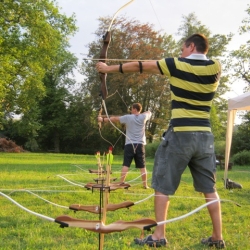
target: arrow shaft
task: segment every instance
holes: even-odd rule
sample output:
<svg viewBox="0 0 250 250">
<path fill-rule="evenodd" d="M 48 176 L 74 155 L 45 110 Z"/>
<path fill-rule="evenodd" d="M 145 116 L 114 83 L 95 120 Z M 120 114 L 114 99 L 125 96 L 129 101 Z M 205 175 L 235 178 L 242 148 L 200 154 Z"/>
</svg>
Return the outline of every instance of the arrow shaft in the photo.
<svg viewBox="0 0 250 250">
<path fill-rule="evenodd" d="M 142 61 L 140 62 L 154 61 L 158 61 L 154 59 L 114 59 L 106 58 L 105 61 L 125 61 L 132 62 L 137 61 L 135 62 Z M 83 58 L 83 60 L 99 61 L 101 61 L 100 59 L 90 58 Z"/>
</svg>

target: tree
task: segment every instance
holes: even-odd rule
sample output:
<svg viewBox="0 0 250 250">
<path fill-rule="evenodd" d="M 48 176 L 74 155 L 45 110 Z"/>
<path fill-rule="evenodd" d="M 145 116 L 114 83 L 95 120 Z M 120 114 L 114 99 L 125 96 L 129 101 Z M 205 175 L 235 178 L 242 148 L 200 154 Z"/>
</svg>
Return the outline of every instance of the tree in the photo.
<svg viewBox="0 0 250 250">
<path fill-rule="evenodd" d="M 211 124 L 211 129 L 213 133 L 216 142 L 222 139 L 225 135 L 225 127 L 223 123 L 221 123 L 220 116 L 219 118 L 218 113 L 220 113 L 215 105 L 212 105 L 210 113 L 210 120 L 212 121 Z"/>
<path fill-rule="evenodd" d="M 25 144 L 26 149 L 33 150 L 38 150 L 37 138 L 39 129 L 45 130 L 44 124 L 41 123 L 41 106 L 38 102 L 50 92 L 48 84 L 49 76 L 54 79 L 58 79 L 58 74 L 61 76 L 65 73 L 55 70 L 55 68 L 62 70 L 66 63 L 62 61 L 74 57 L 66 50 L 69 46 L 68 37 L 76 32 L 75 19 L 74 15 L 68 18 L 60 13 L 54 1 L 45 0 L 32 2 L 23 0 L 17 1 L 5 1 L 0 3 L 1 8 L 0 25 L 0 87 L 0 94 L 2 101 L 0 105 L 0 123 L 4 129 L 7 135 Z M 15 114 L 20 115 L 20 120 L 16 121 L 11 119 Z M 67 87 L 67 82 L 62 83 Z"/>
<path fill-rule="evenodd" d="M 147 125 L 147 137 L 149 141 L 153 141 L 154 136 L 164 128 L 166 128 L 169 118 L 170 95 L 166 83 L 166 77 L 143 74 L 108 74 L 107 83 L 109 95 L 106 101 L 109 115 L 122 115 L 128 112 L 128 106 L 135 102 L 140 102 L 143 107 L 143 111 L 150 109 L 154 115 L 151 120 Z M 109 58 L 131 59 L 141 60 L 156 59 L 169 55 L 176 54 L 179 48 L 171 35 L 159 35 L 159 33 L 153 30 L 152 26 L 148 24 L 141 24 L 136 20 L 126 20 L 123 16 L 116 19 L 112 27 L 112 41 L 108 53 Z M 84 95 L 93 97 L 93 103 L 96 110 L 100 109 L 100 96 L 99 98 L 100 86 L 99 80 L 94 65 L 95 62 L 84 61 L 82 65 L 82 74 L 86 75 L 86 80 L 82 84 L 82 88 Z M 105 27 L 110 21 L 110 19 L 101 18 L 99 27 L 95 34 L 99 38 L 97 42 L 92 42 L 89 46 L 89 57 L 98 58 L 102 44 L 102 37 L 105 32 Z M 117 137 L 115 130 L 112 130 L 107 133 L 109 137 L 113 135 Z M 117 92 L 120 95 L 112 95 Z"/>
<path fill-rule="evenodd" d="M 248 112 L 242 116 L 242 122 L 241 124 L 237 126 L 237 130 L 233 133 L 232 146 L 232 154 L 235 154 L 245 150 L 250 151 L 250 112 Z"/>
<path fill-rule="evenodd" d="M 67 41 L 63 39 L 50 56 L 51 65 L 40 64 L 43 71 L 43 77 L 39 80 L 42 86 L 41 97 L 33 98 L 33 104 L 30 108 L 27 103 L 27 113 L 22 107 L 22 120 L 9 128 L 16 138 L 21 139 L 32 147 L 39 146 L 44 150 L 52 149 L 58 152 L 93 153 L 97 150 L 107 150 L 109 144 L 104 142 L 98 131 L 97 116 L 101 106 L 100 87 L 100 80 L 95 68 L 96 61 L 90 61 L 84 60 L 81 67 L 81 72 L 85 77 L 79 89 L 73 92 L 68 89 L 76 83 L 68 77 L 76 63 L 74 56 L 67 51 Z M 190 32 L 203 32 L 209 37 L 211 45 L 210 56 L 222 57 L 231 36 L 218 35 L 212 36 L 209 30 L 198 22 L 195 16 L 185 18 L 182 26 L 184 33 L 178 33 L 181 37 L 177 42 L 171 35 L 163 34 L 154 30 L 152 25 L 142 24 L 135 20 L 128 20 L 124 17 L 117 18 L 112 27 L 112 39 L 108 53 L 108 58 L 134 59 L 138 60 L 157 59 L 172 56 L 179 56 L 181 43 Z M 108 74 L 107 80 L 108 94 L 106 101 L 106 106 L 109 115 L 119 115 L 128 114 L 131 103 L 140 102 L 143 106 L 143 111 L 150 109 L 153 114 L 152 119 L 147 124 L 146 132 L 148 141 L 152 142 L 159 139 L 162 133 L 168 126 L 171 108 L 169 82 L 165 77 L 160 75 L 138 74 Z M 226 87 L 224 83 L 229 79 L 224 75 L 211 111 L 212 129 L 216 132 L 215 135 L 218 139 L 224 127 L 220 122 L 225 120 L 225 113 L 226 105 L 220 95 L 226 91 Z M 102 46 L 102 37 L 111 18 L 100 18 L 100 25 L 96 32 L 97 40 L 89 44 L 89 57 L 99 58 L 100 50 Z M 109 124 L 104 124 L 101 131 L 102 137 L 117 145 L 115 153 L 121 150 L 124 144 L 124 137 L 120 137 L 119 132 Z M 20 138 L 20 130 L 27 138 Z M 118 124 L 119 129 L 124 130 L 124 128 Z M 109 61 L 109 64 L 118 62 Z"/>
<path fill-rule="evenodd" d="M 19 1 L 0 1 L 1 12 L 0 17 L 0 109 L 0 124 L 4 124 L 7 118 L 13 116 L 13 114 L 21 114 L 28 115 L 37 105 L 37 101 L 45 95 L 45 87 L 43 81 L 45 73 L 53 67 L 55 56 L 62 43 L 67 44 L 67 38 L 76 31 L 75 20 L 74 15 L 68 18 L 60 13 L 54 1 L 45 0 L 35 1 L 17 0 Z"/>
<path fill-rule="evenodd" d="M 165 34 L 161 36 L 159 32 L 154 31 L 152 26 L 148 24 L 141 24 L 135 20 L 127 20 L 123 17 L 117 18 L 112 27 L 113 35 L 113 39 L 108 54 L 108 58 L 151 59 L 159 59 L 170 56 L 179 56 L 180 48 L 184 38 L 194 33 L 204 33 L 209 39 L 211 46 L 208 56 L 218 57 L 222 57 L 226 51 L 226 47 L 231 39 L 232 34 L 227 35 L 216 35 L 212 36 L 208 28 L 207 28 L 199 22 L 194 14 L 183 17 L 183 23 L 179 30 L 179 35 L 182 37 L 177 41 L 170 35 Z M 170 117 L 170 93 L 168 81 L 165 77 L 145 74 L 109 74 L 107 78 L 107 84 L 110 95 L 106 101 L 109 114 L 120 115 L 127 112 L 127 108 L 124 104 L 124 99 L 127 105 L 129 105 L 134 102 L 138 102 L 142 103 L 144 110 L 150 109 L 153 114 L 152 120 L 148 123 L 146 132 L 148 141 L 151 142 L 155 139 L 160 138 L 163 131 L 168 125 Z M 228 79 L 226 74 L 221 80 L 221 83 L 215 98 L 211 117 L 212 129 L 216 130 L 218 139 L 225 134 L 226 114 L 226 101 L 221 97 L 228 89 L 225 83 Z M 97 111 L 100 105 L 100 97 L 98 97 L 100 86 L 96 71 L 94 65 L 95 62 L 84 61 L 82 65 L 82 73 L 86 76 L 86 80 L 82 84 L 82 88 L 86 96 L 93 96 L 93 103 Z M 89 57 L 98 58 L 102 40 L 100 39 L 96 42 L 92 42 L 89 46 Z M 111 19 L 101 18 L 99 27 L 96 34 L 99 39 L 105 32 L 105 28 Z M 109 130 L 107 136 L 108 138 L 114 133 Z M 111 94 L 117 91 L 121 97 Z M 114 62 L 108 62 L 110 65 Z"/>
<path fill-rule="evenodd" d="M 77 62 L 77 58 L 70 53 L 65 51 L 63 49 L 57 53 L 57 65 L 52 69 L 48 72 L 46 74 L 43 81 L 46 88 L 46 94 L 44 98 L 38 103 L 40 112 L 39 119 L 40 123 L 43 125 L 38 134 L 40 146 L 42 146 L 43 150 L 53 150 L 56 152 L 60 152 L 60 143 L 63 138 L 63 135 L 66 129 L 66 124 L 68 116 L 67 112 L 73 95 L 69 91 L 70 87 L 75 84 L 75 81 L 68 77 L 68 76 L 76 66 Z"/>
<path fill-rule="evenodd" d="M 249 40 L 245 43 L 247 44 L 240 45 L 239 49 L 232 51 L 231 52 L 229 56 L 228 67 L 228 68 L 232 69 L 233 73 L 232 75 L 234 79 L 239 80 L 240 79 L 249 84 L 248 86 L 246 86 L 245 90 L 249 90 L 250 83 L 250 40 Z M 250 5 L 246 11 L 248 15 L 248 17 L 244 19 L 243 18 L 242 25 L 239 29 L 239 33 L 242 34 L 250 34 Z"/>
<path fill-rule="evenodd" d="M 245 91 L 250 91 L 250 39 L 246 43 L 240 46 L 238 50 L 231 51 L 230 56 L 229 54 L 228 68 L 232 69 L 233 73 L 232 72 L 232 77 L 237 80 L 242 80 L 249 84 L 245 86 Z M 250 134 L 250 113 L 246 111 L 246 113 L 242 115 L 242 124 L 239 125 L 233 135 L 232 146 L 232 154 L 234 154 L 244 150 L 250 150 L 250 140 L 249 142 Z M 240 34 L 250 34 L 250 5 L 246 11 L 249 17 L 244 18 L 242 22 L 242 26 L 240 26 L 239 31 Z"/>
</svg>

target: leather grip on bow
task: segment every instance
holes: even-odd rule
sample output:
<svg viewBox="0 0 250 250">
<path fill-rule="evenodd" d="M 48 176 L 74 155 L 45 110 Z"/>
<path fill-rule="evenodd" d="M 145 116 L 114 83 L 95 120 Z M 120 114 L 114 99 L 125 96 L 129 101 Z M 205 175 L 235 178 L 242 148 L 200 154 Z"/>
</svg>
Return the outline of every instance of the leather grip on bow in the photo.
<svg viewBox="0 0 250 250">
<path fill-rule="evenodd" d="M 111 32 L 109 31 L 107 31 L 105 35 L 103 37 L 103 46 L 100 55 L 100 59 L 99 61 L 104 63 L 106 62 L 107 54 L 108 49 L 111 38 Z M 99 73 L 100 78 L 101 82 L 101 87 L 100 96 L 101 96 L 103 100 L 105 100 L 108 93 L 106 84 L 106 80 L 107 74 L 105 73 Z"/>
</svg>

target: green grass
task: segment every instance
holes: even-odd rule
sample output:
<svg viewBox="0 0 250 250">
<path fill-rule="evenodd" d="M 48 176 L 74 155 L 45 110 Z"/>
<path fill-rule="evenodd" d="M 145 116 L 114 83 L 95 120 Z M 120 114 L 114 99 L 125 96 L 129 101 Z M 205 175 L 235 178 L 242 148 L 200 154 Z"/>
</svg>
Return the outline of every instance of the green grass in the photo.
<svg viewBox="0 0 250 250">
<path fill-rule="evenodd" d="M 71 210 L 57 207 L 42 200 L 31 194 L 23 191 L 27 189 L 50 201 L 67 207 L 72 204 L 93 205 L 99 205 L 100 195 L 97 190 L 92 191 L 78 186 L 73 186 L 56 175 L 63 175 L 70 180 L 77 183 L 86 184 L 98 176 L 89 173 L 88 169 L 97 169 L 95 155 L 45 154 L 23 153 L 22 154 L 0 153 L 0 191 L 6 194 L 29 209 L 52 218 L 65 214 L 72 217 L 90 220 L 98 220 L 99 215 L 86 212 L 79 212 L 75 213 Z M 99 234 L 79 228 L 60 228 L 58 223 L 52 223 L 25 212 L 7 199 L 0 195 L 0 250 L 31 250 L 35 249 L 52 250 L 70 250 L 98 249 Z M 222 179 L 225 171 L 217 170 L 217 188 L 221 199 L 229 199 L 242 205 L 239 207 L 229 202 L 222 202 L 223 226 L 223 233 L 228 249 L 237 250 L 250 249 L 250 166 L 241 167 L 233 166 L 232 170 L 227 173 L 229 178 L 242 184 L 244 189 L 230 191 L 224 188 Z M 199 242 L 201 238 L 211 235 L 211 224 L 206 207 L 197 213 L 185 219 L 167 224 L 167 238 L 170 243 L 167 249 L 193 249 L 208 249 L 201 246 Z M 171 197 L 171 201 L 168 218 L 176 217 L 191 211 L 204 203 L 202 195 L 194 191 L 192 184 L 192 179 L 188 169 L 183 175 L 181 184 L 175 195 Z M 130 181 L 131 186 L 128 190 L 124 189 L 110 192 L 109 203 L 118 203 L 128 200 L 135 202 L 143 199 L 153 193 L 152 189 L 142 189 L 141 178 L 137 178 L 140 174 L 132 165 L 126 181 Z M 153 197 L 128 209 L 122 209 L 107 213 L 106 224 L 121 220 L 130 221 L 142 218 L 154 218 Z M 137 229 L 131 229 L 118 233 L 105 234 L 104 249 L 110 250 L 125 249 L 149 249 L 146 247 L 139 247 L 133 243 L 134 237 L 140 237 L 142 232 Z M 119 177 L 123 157 L 115 155 L 112 167 L 112 177 Z M 149 174 L 149 185 L 153 164 L 153 159 L 147 159 L 147 167 Z"/>
</svg>

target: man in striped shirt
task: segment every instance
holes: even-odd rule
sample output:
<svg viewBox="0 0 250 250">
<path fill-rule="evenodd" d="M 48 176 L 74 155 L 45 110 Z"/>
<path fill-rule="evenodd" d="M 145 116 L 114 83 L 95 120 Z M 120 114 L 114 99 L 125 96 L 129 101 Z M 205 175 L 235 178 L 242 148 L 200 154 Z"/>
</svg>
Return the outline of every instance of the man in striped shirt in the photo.
<svg viewBox="0 0 250 250">
<path fill-rule="evenodd" d="M 180 58 L 167 58 L 157 61 L 139 62 L 133 62 L 117 65 L 108 66 L 102 62 L 97 63 L 96 67 L 99 72 L 106 73 L 121 73 L 142 72 L 166 75 L 170 81 L 171 100 L 172 104 L 171 119 L 168 129 L 163 135 L 163 139 L 156 152 L 152 180 L 152 186 L 155 191 L 155 214 L 157 223 L 166 219 L 169 205 L 169 195 L 173 195 L 179 186 L 182 174 L 188 165 L 193 178 L 193 183 L 195 190 L 204 194 L 206 202 L 213 200 L 218 200 L 209 205 L 208 209 L 212 222 L 213 228 L 211 237 L 200 240 L 202 244 L 219 248 L 225 248 L 225 243 L 222 236 L 222 226 L 221 209 L 218 195 L 215 186 L 216 179 L 215 174 L 216 170 L 216 166 L 214 150 L 214 138 L 211 132 L 210 119 L 210 111 L 214 95 L 219 83 L 221 72 L 221 68 L 220 63 L 216 60 L 207 58 L 206 55 L 209 47 L 207 38 L 201 34 L 194 34 L 185 40 L 182 47 L 182 52 Z M 135 239 L 135 244 L 160 247 L 166 245 L 167 241 L 165 235 L 165 224 L 161 224 L 156 227 L 154 233 L 143 239 Z"/>
</svg>

